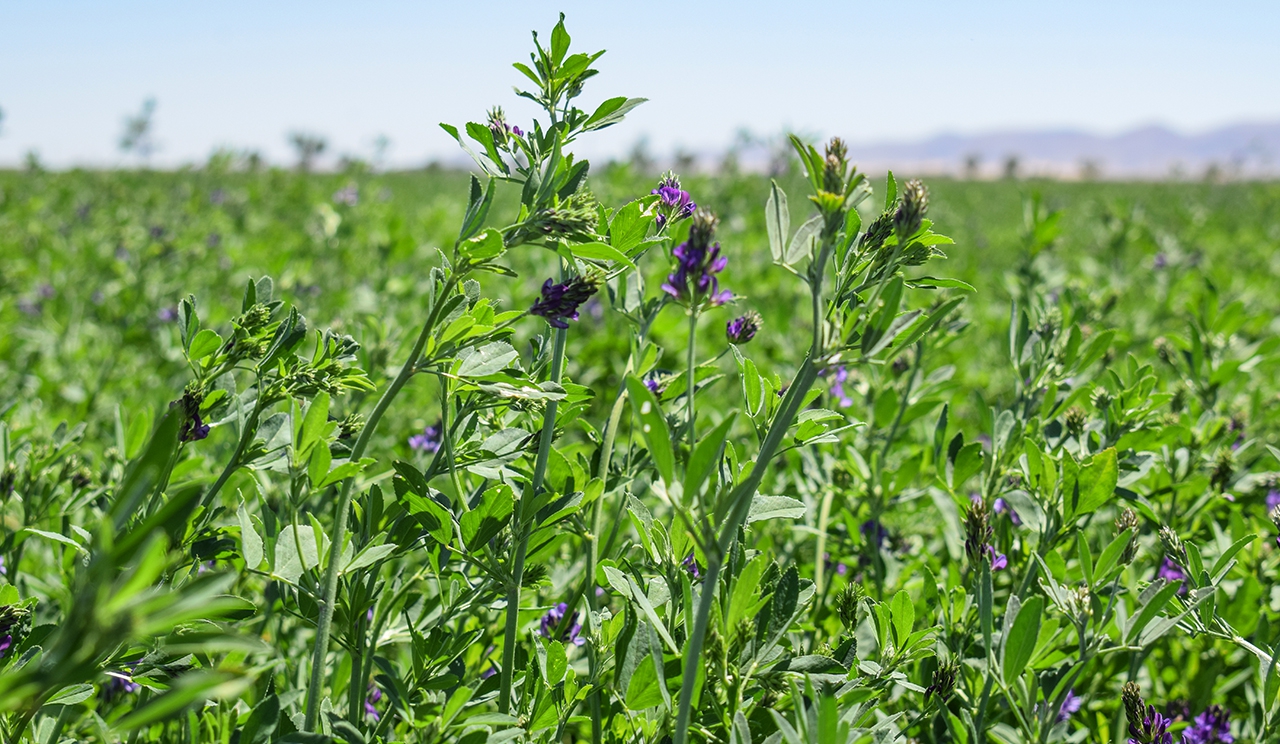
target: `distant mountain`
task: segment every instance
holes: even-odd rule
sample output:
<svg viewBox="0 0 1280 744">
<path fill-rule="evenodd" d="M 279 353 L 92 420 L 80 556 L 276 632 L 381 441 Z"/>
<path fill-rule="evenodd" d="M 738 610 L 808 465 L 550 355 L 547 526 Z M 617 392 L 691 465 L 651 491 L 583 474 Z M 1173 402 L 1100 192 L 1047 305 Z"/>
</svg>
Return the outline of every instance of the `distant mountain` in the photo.
<svg viewBox="0 0 1280 744">
<path fill-rule="evenodd" d="M 850 145 L 851 154 L 864 170 L 878 171 L 889 168 L 905 172 L 963 174 L 992 177 L 1003 173 L 1012 158 L 1016 158 L 1016 171 L 1022 175 L 1160 178 L 1173 176 L 1200 177 L 1210 170 L 1236 177 L 1260 177 L 1280 175 L 1280 123 L 1234 125 L 1199 134 L 1185 135 L 1160 126 L 1149 126 L 1114 136 L 1101 136 L 1073 130 L 1043 131 L 1010 131 L 973 135 L 944 134 L 916 142 Z"/>
</svg>

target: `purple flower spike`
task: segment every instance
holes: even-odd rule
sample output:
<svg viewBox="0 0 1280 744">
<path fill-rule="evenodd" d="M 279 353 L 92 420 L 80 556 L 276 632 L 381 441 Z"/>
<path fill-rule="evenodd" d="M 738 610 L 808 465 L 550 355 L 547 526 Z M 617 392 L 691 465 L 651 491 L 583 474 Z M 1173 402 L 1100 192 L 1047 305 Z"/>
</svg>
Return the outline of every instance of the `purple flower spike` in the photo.
<svg viewBox="0 0 1280 744">
<path fill-rule="evenodd" d="M 750 342 L 755 336 L 762 324 L 760 314 L 751 311 L 728 322 L 726 329 L 726 336 L 729 342 L 738 345 Z"/>
<path fill-rule="evenodd" d="M 546 638 L 553 638 L 553 633 L 559 628 L 568 612 L 568 604 L 563 602 L 557 604 L 541 618 L 539 634 Z M 576 646 L 581 646 L 585 644 L 585 639 L 580 636 L 581 625 L 577 620 L 578 614 L 576 611 L 569 619 L 570 624 L 567 630 L 559 635 L 558 640 L 569 642 Z"/>
<path fill-rule="evenodd" d="M 1181 587 L 1178 591 L 1178 595 L 1185 595 L 1187 590 L 1186 585 L 1186 575 L 1177 563 L 1166 556 L 1163 560 L 1157 572 L 1157 577 L 1165 580 L 1171 583 L 1176 582 L 1182 583 Z"/>
<path fill-rule="evenodd" d="M 551 279 L 547 279 L 542 287 L 540 299 L 534 303 L 529 312 L 534 315 L 544 317 L 551 326 L 560 329 L 568 328 L 567 320 L 577 320 L 579 307 L 598 291 L 599 284 L 597 280 L 589 277 L 577 276 L 564 283 L 554 285 Z"/>
<path fill-rule="evenodd" d="M 669 173 L 660 180 L 658 187 L 650 193 L 659 197 L 658 205 L 660 210 L 655 221 L 659 229 L 663 228 L 670 220 L 677 221 L 691 217 L 696 210 L 697 206 L 692 200 L 688 192 L 682 189 L 678 178 L 673 174 Z"/>
<path fill-rule="evenodd" d="M 1075 694 L 1073 689 L 1068 691 L 1059 710 L 1057 717 L 1058 722 L 1066 722 L 1072 715 L 1080 710 L 1084 702 L 1084 698 Z"/>
<path fill-rule="evenodd" d="M 379 722 L 381 715 L 376 706 L 381 701 L 383 694 L 380 688 L 375 684 L 370 682 L 368 692 L 364 705 L 366 715 L 374 722 Z"/>
<path fill-rule="evenodd" d="M 695 212 L 688 240 L 673 249 L 672 253 L 676 265 L 661 288 L 683 305 L 693 307 L 704 303 L 710 306 L 718 306 L 733 300 L 732 291 L 720 289 L 717 276 L 727 265 L 727 258 L 721 255 L 719 243 L 712 242 L 718 218 L 703 210 Z"/>
<path fill-rule="evenodd" d="M 408 441 L 410 448 L 416 451 L 428 454 L 436 453 L 441 448 L 443 431 L 440 424 L 425 427 L 422 433 L 411 436 Z"/>
<path fill-rule="evenodd" d="M 1233 744 L 1234 738 L 1230 731 L 1229 711 L 1218 705 L 1212 705 L 1195 718 L 1190 726 L 1183 733 L 1183 744 Z"/>
</svg>

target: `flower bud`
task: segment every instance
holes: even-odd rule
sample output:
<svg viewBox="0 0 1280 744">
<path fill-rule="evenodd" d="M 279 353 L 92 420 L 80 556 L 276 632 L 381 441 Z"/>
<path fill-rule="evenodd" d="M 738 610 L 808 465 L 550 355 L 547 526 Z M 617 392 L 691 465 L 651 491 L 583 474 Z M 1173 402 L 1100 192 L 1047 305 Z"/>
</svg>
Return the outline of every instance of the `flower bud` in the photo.
<svg viewBox="0 0 1280 744">
<path fill-rule="evenodd" d="M 1091 401 L 1095 408 L 1100 411 L 1105 411 L 1112 401 L 1112 397 L 1110 393 L 1106 388 L 1099 386 L 1092 391 L 1091 396 Z"/>
<path fill-rule="evenodd" d="M 857 625 L 858 608 L 862 599 L 862 590 L 859 584 L 848 584 L 838 594 L 836 600 L 837 612 L 844 626 L 848 632 L 853 632 Z"/>
<path fill-rule="evenodd" d="M 1211 486 L 1219 493 L 1226 491 L 1234 474 L 1234 456 L 1232 450 L 1224 448 L 1217 455 L 1211 475 Z"/>
<path fill-rule="evenodd" d="M 744 344 L 752 340 L 762 325 L 761 315 L 753 311 L 749 312 L 728 322 L 726 329 L 726 335 L 729 342 L 738 345 Z"/>
<path fill-rule="evenodd" d="M 919 230 L 928 205 L 928 196 L 926 188 L 919 180 L 912 180 L 907 182 L 903 188 L 901 203 L 894 215 L 894 227 L 901 242 L 915 234 Z"/>
<path fill-rule="evenodd" d="M 1087 425 L 1088 419 L 1087 413 L 1081 408 L 1077 406 L 1072 406 L 1066 411 L 1065 418 L 1065 424 L 1068 431 L 1072 436 L 1077 437 L 1081 436 L 1084 432 Z"/>
<path fill-rule="evenodd" d="M 944 703 L 950 698 L 954 691 L 958 667 L 954 662 L 948 662 L 939 666 L 932 674 L 931 684 L 925 689 L 925 699 L 926 705 L 931 696 L 937 695 L 940 703 Z"/>
<path fill-rule="evenodd" d="M 697 209 L 693 214 L 688 240 L 689 244 L 695 248 L 704 249 L 711 245 L 714 240 L 715 231 L 718 224 L 718 216 L 706 209 Z"/>
<path fill-rule="evenodd" d="M 1128 565 L 1135 559 L 1138 547 L 1137 532 L 1140 522 L 1135 512 L 1129 508 L 1125 508 L 1116 519 L 1114 523 L 1117 535 L 1131 529 L 1134 533 L 1125 547 L 1120 559 L 1121 565 Z"/>
</svg>

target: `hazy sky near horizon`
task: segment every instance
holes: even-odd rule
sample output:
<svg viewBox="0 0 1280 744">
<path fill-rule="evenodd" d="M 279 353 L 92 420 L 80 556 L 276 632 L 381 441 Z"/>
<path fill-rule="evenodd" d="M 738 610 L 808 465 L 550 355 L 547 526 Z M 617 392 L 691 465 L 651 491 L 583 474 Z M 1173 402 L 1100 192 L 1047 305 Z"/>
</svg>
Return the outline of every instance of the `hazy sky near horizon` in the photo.
<svg viewBox="0 0 1280 744">
<path fill-rule="evenodd" d="M 531 28 L 546 39 L 561 9 L 578 51 L 607 50 L 582 100 L 590 106 L 616 94 L 650 98 L 625 123 L 581 142 L 586 155 L 621 155 L 646 136 L 654 152 L 722 150 L 742 127 L 764 135 L 790 130 L 863 142 L 911 140 L 938 134 L 1063 127 L 1107 134 L 1154 123 L 1191 133 L 1230 123 L 1280 120 L 1280 3 L 1275 0 L 1051 2 L 690 2 L 678 3 L 562 2 L 314 2 L 0 0 L 0 166 L 16 164 L 29 149 L 53 166 L 130 163 L 117 149 L 125 118 L 154 96 L 158 165 L 203 161 L 216 148 L 256 149 L 273 161 L 290 162 L 289 131 L 309 131 L 327 137 L 331 153 L 369 157 L 379 134 L 390 138 L 389 163 L 409 166 L 458 152 L 436 123 L 481 120 L 487 107 L 501 103 L 517 124 L 534 115 L 533 105 L 511 92 L 524 78 L 509 65 L 529 58 Z"/>
</svg>

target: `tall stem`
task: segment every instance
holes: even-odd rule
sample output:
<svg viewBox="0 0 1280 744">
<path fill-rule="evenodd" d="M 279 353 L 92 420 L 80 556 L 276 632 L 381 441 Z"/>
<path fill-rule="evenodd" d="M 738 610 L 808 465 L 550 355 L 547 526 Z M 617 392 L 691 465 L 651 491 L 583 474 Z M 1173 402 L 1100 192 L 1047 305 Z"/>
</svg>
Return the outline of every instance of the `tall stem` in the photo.
<svg viewBox="0 0 1280 744">
<path fill-rule="evenodd" d="M 532 515 L 525 514 L 525 508 L 537 495 L 541 488 L 548 464 L 557 415 L 557 401 L 551 400 L 546 407 L 535 467 L 530 487 L 516 505 L 512 524 L 517 537 L 517 541 L 510 586 L 508 590 L 502 667 L 499 706 L 501 713 L 508 713 L 511 705 L 514 664 L 517 640 L 520 598 L 529 533 L 524 521 Z M 557 329 L 554 336 L 553 354 L 549 380 L 558 383 L 561 378 L 567 333 L 566 329 Z"/>
<path fill-rule="evenodd" d="M 696 411 L 695 405 L 696 377 L 696 335 L 698 315 L 697 307 L 689 309 L 689 337 L 687 346 L 686 373 L 687 390 L 686 395 L 688 421 L 687 422 L 686 438 L 689 451 L 689 457 L 692 458 L 695 445 L 695 433 Z"/>
<path fill-rule="evenodd" d="M 319 713 L 319 703 L 325 679 L 325 662 L 338 590 L 338 575 L 343 545 L 346 539 L 348 515 L 351 506 L 354 478 L 347 478 L 343 483 L 336 507 L 335 521 L 330 540 L 330 552 L 325 574 L 318 625 L 313 652 L 310 683 L 308 688 L 304 731 L 314 733 Z M 455 275 L 447 280 L 437 298 L 407 359 L 399 372 L 380 398 L 352 447 L 350 461 L 358 461 L 362 456 L 380 420 L 396 396 L 413 375 L 423 350 L 439 318 L 439 314 L 454 290 L 460 277 Z"/>
<path fill-rule="evenodd" d="M 818 360 L 824 355 L 824 339 L 822 309 L 823 281 L 834 244 L 834 231 L 827 231 L 811 272 L 810 284 L 814 330 L 813 344 L 790 385 L 763 441 L 750 476 L 731 491 L 723 503 L 728 504 L 728 513 L 723 520 L 715 551 L 707 556 L 708 568 L 702 587 L 691 633 L 687 639 L 683 678 L 677 714 L 674 744 L 687 744 L 693 698 L 701 663 L 701 655 L 722 564 L 748 514 L 752 499 L 808 393 L 818 377 Z M 721 517 L 719 507 L 715 516 Z"/>
</svg>

